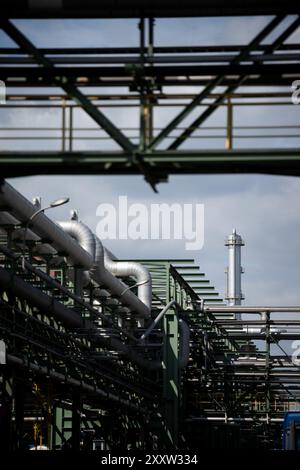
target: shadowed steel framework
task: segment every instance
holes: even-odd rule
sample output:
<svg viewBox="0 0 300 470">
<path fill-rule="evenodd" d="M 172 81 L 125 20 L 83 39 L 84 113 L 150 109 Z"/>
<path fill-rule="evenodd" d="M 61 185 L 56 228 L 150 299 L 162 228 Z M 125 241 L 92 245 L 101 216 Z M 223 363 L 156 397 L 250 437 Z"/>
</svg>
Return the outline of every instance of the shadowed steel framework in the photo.
<svg viewBox="0 0 300 470">
<path fill-rule="evenodd" d="M 61 111 L 61 123 L 60 127 L 20 128 L 3 127 L 1 134 L 1 173 L 5 176 L 41 174 L 142 174 L 153 189 L 157 191 L 157 184 L 167 180 L 170 174 L 223 173 L 241 172 L 299 175 L 299 122 L 284 121 L 284 113 L 280 125 L 257 123 L 251 126 L 239 126 L 234 116 L 243 107 L 268 110 L 275 106 L 293 107 L 291 85 L 299 76 L 300 45 L 289 40 L 300 24 L 298 2 L 247 2 L 242 6 L 232 2 L 189 2 L 181 6 L 168 2 L 121 2 L 101 2 L 100 8 L 97 2 L 57 2 L 50 10 L 43 2 L 4 2 L 6 18 L 1 19 L 1 29 L 15 42 L 15 47 L 0 47 L 0 76 L 7 86 L 6 108 L 52 108 Z M 13 22 L 12 18 L 106 18 L 106 22 L 119 17 L 136 18 L 139 31 L 139 44 L 135 47 L 66 47 L 42 48 L 30 41 Z M 182 37 L 177 46 L 155 45 L 155 17 L 203 16 L 234 15 L 233 21 L 238 21 L 240 15 L 269 15 L 265 26 L 255 34 L 248 44 L 186 46 Z M 106 113 L 106 108 L 138 110 L 139 114 L 139 127 L 120 127 Z M 74 125 L 74 115 L 78 109 L 84 110 L 94 123 L 93 127 L 81 128 Z M 175 108 L 176 112 L 172 119 L 166 119 L 163 127 L 157 125 L 153 115 L 163 109 Z M 220 109 L 224 112 L 223 125 L 207 126 L 206 121 Z M 33 150 L 14 150 L 10 145 L 18 140 L 34 143 Z M 95 150 L 79 150 L 77 143 L 95 144 Z M 44 141 L 52 145 L 55 141 L 55 150 L 44 151 Z M 101 150 L 103 140 L 110 145 L 109 150 Z M 22 132 L 22 137 L 12 131 Z"/>
<path fill-rule="evenodd" d="M 259 448 L 270 449 L 281 445 L 281 426 L 285 412 L 300 410 L 299 366 L 286 351 L 284 341 L 300 340 L 300 307 L 226 305 L 206 276 L 191 259 L 109 260 L 102 244 L 87 227 L 74 220 L 57 225 L 41 213 L 31 219 L 37 208 L 2 180 L 0 190 L 0 338 L 5 344 L 6 365 L 1 366 L 1 407 L 0 446 L 14 450 L 43 445 L 52 449 L 140 449 Z M 39 1 L 3 1 L 0 27 L 16 45 L 0 48 L 0 78 L 7 86 L 6 104 L 0 106 L 4 112 L 14 109 L 57 109 L 61 114 L 61 125 L 57 127 L 1 127 L 0 173 L 2 178 L 38 174 L 142 174 L 154 190 L 172 174 L 219 173 L 260 173 L 300 175 L 299 126 L 299 122 L 287 123 L 283 112 L 280 125 L 240 126 L 234 118 L 237 108 L 249 106 L 258 110 L 276 106 L 295 107 L 291 100 L 291 83 L 299 78 L 300 44 L 288 41 L 300 26 L 298 2 L 254 1 L 245 2 L 187 1 L 182 5 L 167 1 L 90 2 L 57 0 L 51 9 Z M 105 18 L 121 18 L 136 18 L 140 43 L 135 47 L 76 47 L 42 48 L 32 42 L 17 26 L 16 18 Z M 268 15 L 266 25 L 246 44 L 186 46 L 182 40 L 175 46 L 162 46 L 155 43 L 155 18 L 162 18 L 219 16 Z M 120 127 L 105 113 L 106 108 L 139 110 L 138 127 Z M 143 300 L 133 270 L 116 275 L 117 263 L 147 273 L 147 295 Z M 165 107 L 176 108 L 176 114 L 162 125 L 156 126 L 154 111 L 159 113 Z M 77 127 L 74 116 L 80 109 L 92 119 L 93 127 Z M 205 123 L 219 108 L 224 110 L 224 125 L 210 126 Z M 96 150 L 78 150 L 77 143 L 95 142 Z M 261 147 L 256 143 L 267 138 L 273 145 Z M 56 150 L 45 150 L 45 143 L 55 142 Z M 101 141 L 110 142 L 110 150 L 100 149 Z M 243 138 L 247 141 L 246 149 L 235 144 Z M 22 151 L 11 147 L 19 140 L 23 146 Z M 206 142 L 221 142 L 221 148 L 214 148 Z M 283 148 L 275 143 L 282 139 L 286 144 Z M 186 125 L 185 120 L 193 116 L 192 122 Z M 23 150 L 33 144 L 34 150 Z"/>
</svg>

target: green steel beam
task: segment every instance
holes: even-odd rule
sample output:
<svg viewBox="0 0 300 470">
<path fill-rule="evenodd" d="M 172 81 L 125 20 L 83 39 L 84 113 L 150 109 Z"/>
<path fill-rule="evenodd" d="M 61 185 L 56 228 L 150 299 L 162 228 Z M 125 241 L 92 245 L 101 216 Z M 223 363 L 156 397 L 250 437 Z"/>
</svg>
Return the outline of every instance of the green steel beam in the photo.
<svg viewBox="0 0 300 470">
<path fill-rule="evenodd" d="M 163 399 L 164 409 L 163 413 L 166 436 L 166 444 L 168 448 L 176 449 L 178 445 L 179 429 L 179 413 L 180 399 L 179 395 L 180 391 L 179 382 L 179 355 L 178 332 L 178 318 L 176 310 L 171 308 L 167 312 L 164 316 L 163 321 Z M 173 280 L 170 271 L 170 263 L 166 262 L 164 271 L 165 275 L 166 303 L 174 299 L 172 292 L 173 288 L 172 283 Z"/>
<path fill-rule="evenodd" d="M 192 264 L 194 263 L 194 259 L 156 259 L 154 260 L 153 258 L 149 259 L 135 258 L 134 259 L 130 258 L 130 259 L 123 258 L 119 260 L 122 261 L 137 261 L 141 263 L 148 263 L 153 265 L 154 266 L 158 265 L 160 263 L 164 264 L 166 262 L 171 263 L 174 267 L 178 268 L 177 264 L 181 263 L 188 264 Z"/>
<path fill-rule="evenodd" d="M 163 328 L 164 333 L 163 346 L 163 399 L 165 411 L 164 416 L 164 420 L 166 428 L 167 440 L 168 447 L 177 448 L 178 442 L 179 401 L 179 374 L 178 351 L 178 319 L 175 310 L 170 310 L 164 315 Z"/>
<path fill-rule="evenodd" d="M 130 47 L 123 46 L 119 47 L 48 47 L 50 48 L 39 47 L 39 51 L 46 55 L 98 55 L 105 55 L 124 54 L 125 56 L 131 54 L 140 54 L 140 47 Z M 220 53 L 227 53 L 240 52 L 244 49 L 245 45 L 237 44 L 225 45 L 211 45 L 189 46 L 153 46 L 153 54 L 177 54 Z M 300 49 L 299 44 L 300 43 L 293 42 L 280 45 L 278 49 L 281 51 L 297 51 Z M 19 48 L 13 47 L 0 47 L 0 55 L 20 55 Z M 258 45 L 255 49 L 255 51 L 265 51 L 265 45 Z M 145 47 L 144 53 L 148 52 L 148 47 Z"/>
<path fill-rule="evenodd" d="M 43 87 L 52 88 L 57 87 L 49 75 L 43 73 L 42 68 L 40 70 L 39 76 L 31 71 L 29 76 L 24 75 L 24 69 L 20 71 L 17 67 L 8 69 L 1 67 L 1 79 L 9 81 L 9 87 L 19 89 L 19 94 L 24 93 L 24 87 L 35 87 L 38 89 Z M 81 82 L 79 77 L 82 77 L 81 73 L 74 77 L 70 72 L 69 67 L 65 67 L 62 76 L 70 75 L 70 82 L 87 89 L 96 87 L 109 88 L 132 87 L 132 77 L 128 75 L 124 77 L 118 77 L 118 80 L 111 76 L 103 80 L 95 67 L 91 67 L 88 76 L 88 81 Z M 291 83 L 291 76 L 282 73 L 282 70 L 276 66 L 276 74 L 273 66 L 267 70 L 260 66 L 260 70 L 258 74 L 250 75 L 244 83 L 244 86 L 279 87 L 290 87 Z M 188 77 L 191 73 L 191 69 L 182 76 L 177 66 L 177 74 L 174 70 L 171 77 L 169 74 L 169 70 L 165 70 L 165 76 L 159 75 L 155 80 L 157 87 L 172 86 L 183 87 L 192 85 L 202 87 L 207 85 L 209 78 L 203 75 L 199 76 L 199 70 L 193 72 L 194 76 L 192 80 Z M 222 81 L 223 86 L 236 85 L 236 78 L 231 74 Z M 295 68 L 298 67 L 296 74 L 298 74 L 299 66 L 292 64 L 287 66 L 290 72 L 295 74 Z M 284 64 L 284 71 L 286 71 L 286 64 Z M 21 75 L 23 80 L 18 80 Z M 243 71 L 245 66 L 241 66 Z"/>
<path fill-rule="evenodd" d="M 177 265 L 175 266 L 177 271 L 182 271 L 189 270 L 187 271 L 193 270 L 198 271 L 200 268 L 200 266 L 181 266 Z"/>
<path fill-rule="evenodd" d="M 192 150 L 180 151 L 158 151 L 151 153 L 143 153 L 142 156 L 145 162 L 151 165 L 151 174 L 160 179 L 170 174 L 222 173 L 253 173 L 276 174 L 300 176 L 300 148 L 287 148 L 283 149 L 221 150 L 210 150 L 196 151 Z M 77 152 L 35 151 L 26 152 L 10 151 L 2 151 L 0 155 L 0 173 L 2 177 L 8 177 L 43 174 L 118 174 L 131 175 L 140 174 L 139 168 L 132 162 L 130 154 L 125 152 L 105 152 L 81 151 Z"/>
<path fill-rule="evenodd" d="M 85 95 L 72 84 L 68 82 L 66 78 L 62 77 L 53 77 L 53 80 L 57 86 L 59 86 L 76 101 L 81 104 L 83 108 L 92 119 L 98 124 L 126 151 L 133 151 L 135 147 L 125 135 L 95 106 L 91 102 Z M 42 54 L 9 20 L 2 20 L 0 23 L 1 27 L 10 38 L 20 47 L 21 51 L 27 52 L 31 56 L 32 56 L 41 67 L 48 70 L 50 72 L 56 70 L 51 61 Z"/>
<path fill-rule="evenodd" d="M 82 400 L 81 393 L 77 391 L 74 391 L 72 397 L 72 409 L 71 413 L 72 413 L 71 436 L 71 445 L 72 451 L 79 451 L 80 449 L 81 431 L 81 416 Z"/>
<path fill-rule="evenodd" d="M 205 273 L 200 272 L 188 273 L 182 272 L 184 273 L 180 273 L 183 278 L 188 277 L 192 277 L 205 276 Z M 191 280 L 195 280 L 197 279 L 193 279 Z"/>
<path fill-rule="evenodd" d="M 72 435 L 71 430 L 72 430 L 71 426 L 72 414 L 71 410 L 67 409 L 63 406 L 55 406 L 53 409 L 53 414 L 52 416 L 53 420 L 52 427 L 51 446 L 51 450 L 55 450 L 60 449 L 64 445 L 70 440 Z"/>
<path fill-rule="evenodd" d="M 276 1 L 264 0 L 253 0 L 242 3 L 235 0 L 228 0 L 224 2 L 217 0 L 186 0 L 183 2 L 157 1 L 151 2 L 143 0 L 111 1 L 100 2 L 99 0 L 91 0 L 87 1 L 81 0 L 72 1 L 66 0 L 55 1 L 50 2 L 40 1 L 15 0 L 11 2 L 5 2 L 2 15 L 15 18 L 80 18 L 141 18 L 139 16 L 159 18 L 201 17 L 224 16 L 242 16 L 275 15 L 283 11 L 289 14 L 296 14 L 299 10 L 299 4 L 297 0 Z"/>
<path fill-rule="evenodd" d="M 211 296 L 218 296 L 219 294 L 220 293 L 214 292 L 207 292 L 199 291 L 196 287 L 196 290 L 194 287 L 194 291 L 199 294 L 200 297 Z"/>
<path fill-rule="evenodd" d="M 226 76 L 220 75 L 211 80 L 205 88 L 192 100 L 190 104 L 185 107 L 153 140 L 150 145 L 149 148 L 153 149 L 157 147 L 165 137 L 166 137 L 189 115 L 216 86 L 220 85 L 224 77 Z M 280 15 L 281 16 L 276 17 L 245 47 L 231 63 L 231 64 L 235 64 L 246 58 L 251 50 L 255 47 L 276 27 L 283 20 L 284 16 Z"/>
<path fill-rule="evenodd" d="M 196 84 L 199 76 L 205 77 L 206 82 L 210 80 L 210 76 L 220 76 L 229 77 L 233 75 L 237 75 L 233 84 L 236 85 L 239 76 L 258 75 L 262 75 L 267 81 L 267 76 L 272 76 L 272 82 L 273 86 L 284 81 L 280 76 L 288 74 L 298 75 L 299 71 L 299 63 L 284 62 L 275 64 L 270 61 L 267 63 L 261 63 L 256 60 L 257 64 L 239 64 L 229 65 L 222 64 L 184 65 L 163 65 L 147 67 L 146 77 L 157 79 L 157 82 L 163 85 L 171 79 L 176 80 L 176 83 L 182 83 L 189 86 Z M 98 84 L 103 83 L 103 79 L 110 82 L 117 78 L 119 86 L 128 86 L 130 80 L 131 89 L 136 85 L 132 79 L 133 70 L 124 67 L 124 65 L 118 66 L 66 66 L 39 68 L 30 65 L 21 67 L 11 66 L 5 66 L 1 67 L 1 78 L 10 82 L 17 77 L 23 77 L 22 83 L 23 88 L 28 85 L 25 80 L 34 80 L 44 84 L 51 81 L 57 86 L 62 86 L 61 83 L 72 82 L 76 81 L 80 87 L 82 82 L 78 79 L 85 76 L 89 80 L 98 80 Z M 177 77 L 186 76 L 191 77 L 190 81 L 182 81 Z M 246 77 L 250 84 L 251 77 Z M 200 77 L 199 83 L 203 83 Z"/>
</svg>

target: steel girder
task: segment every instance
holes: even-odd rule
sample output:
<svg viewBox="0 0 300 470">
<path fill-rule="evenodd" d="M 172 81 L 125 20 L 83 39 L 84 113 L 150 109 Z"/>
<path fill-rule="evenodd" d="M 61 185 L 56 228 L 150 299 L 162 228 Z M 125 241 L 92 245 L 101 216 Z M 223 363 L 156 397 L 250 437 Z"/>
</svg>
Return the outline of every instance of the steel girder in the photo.
<svg viewBox="0 0 300 470">
<path fill-rule="evenodd" d="M 53 6 L 49 7 L 48 3 L 38 2 L 29 2 L 26 0 L 12 0 L 2 2 L 6 17 L 20 18 L 125 18 L 145 16 L 156 17 L 212 16 L 257 15 L 273 15 L 284 12 L 292 14 L 299 12 L 299 2 L 296 0 L 288 0 L 284 2 L 277 0 L 271 2 L 267 0 L 249 0 L 245 3 L 237 2 L 233 0 L 228 1 L 216 0 L 205 0 L 200 2 L 196 0 L 188 0 L 184 2 L 174 2 L 167 0 L 152 0 L 151 2 L 143 0 L 129 0 L 122 2 L 116 0 L 108 1 L 103 1 L 99 4 L 98 0 L 89 0 L 88 3 L 83 0 L 74 0 L 70 2 L 66 0 L 57 0 Z"/>
<path fill-rule="evenodd" d="M 177 153 L 177 149 L 228 98 L 229 94 L 240 86 L 252 86 L 256 85 L 273 86 L 290 85 L 294 77 L 298 77 L 298 54 L 294 55 L 294 62 L 287 53 L 283 60 L 270 63 L 273 53 L 278 50 L 289 51 L 289 44 L 282 44 L 300 26 L 300 17 L 295 18 L 271 44 L 264 45 L 263 41 L 281 22 L 285 14 L 292 11 L 290 2 L 276 11 L 278 15 L 267 24 L 247 46 L 197 46 L 190 49 L 184 46 L 165 48 L 160 48 L 141 39 L 140 48 L 95 48 L 94 53 L 104 55 L 104 62 L 108 60 L 108 54 L 121 53 L 120 57 L 110 59 L 120 61 L 120 65 L 113 66 L 104 64 L 89 66 L 88 49 L 75 47 L 77 53 L 83 53 L 82 66 L 74 66 L 62 57 L 59 65 L 49 54 L 72 54 L 73 48 L 38 49 L 10 21 L 3 19 L 0 26 L 18 44 L 19 48 L 7 48 L 8 57 L 1 57 L 5 66 L 0 68 L 1 77 L 10 86 L 59 86 L 66 94 L 63 99 L 70 98 L 79 104 L 123 151 L 119 152 L 73 152 L 71 142 L 69 152 L 61 152 L 37 153 L 2 152 L 0 164 L 4 176 L 39 174 L 87 174 L 96 172 L 106 174 L 142 174 L 155 191 L 156 183 L 166 180 L 169 174 L 217 173 L 245 172 L 293 175 L 299 175 L 299 157 L 298 148 L 282 150 L 215 151 L 210 150 L 203 152 L 195 150 Z M 140 115 L 152 110 L 153 103 L 160 105 L 155 93 L 165 85 L 182 86 L 204 85 L 204 90 L 192 99 L 177 116 L 156 135 L 152 125 L 149 139 L 143 143 L 143 126 L 140 124 L 140 145 L 134 144 L 129 137 L 110 120 L 93 100 L 82 92 L 78 87 L 99 86 L 104 87 L 125 86 L 139 94 Z M 205 103 L 207 109 L 187 128 L 179 130 L 178 125 L 208 97 L 210 92 L 217 86 L 227 87 L 213 102 Z M 230 50 L 236 52 L 230 59 L 228 65 L 224 64 L 225 54 L 219 64 L 211 63 L 216 51 L 226 53 Z M 188 62 L 191 53 L 212 52 L 207 64 L 195 56 L 192 65 Z M 165 151 L 155 151 L 159 144 L 166 146 L 165 141 L 173 130 L 180 131 Z M 153 56 L 153 52 L 164 55 L 167 51 L 172 54 L 179 52 L 187 55 L 183 57 L 169 57 L 164 66 L 164 57 Z M 67 11 L 61 1 L 62 9 L 53 10 L 54 18 Z M 18 60 L 23 60 L 25 66 L 14 62 L 17 51 L 23 55 Z M 136 63 L 132 62 L 126 54 L 137 53 Z M 259 12 L 262 4 L 254 1 L 252 7 Z M 74 12 L 83 5 L 78 1 L 72 7 Z M 291 50 L 298 51 L 300 47 L 292 43 Z M 258 53 L 252 61 L 254 51 L 262 53 L 260 62 Z M 34 61 L 39 67 L 26 66 Z M 178 13 L 184 14 L 183 8 L 177 7 Z M 17 66 L 6 66 L 6 60 Z M 1 53 L 6 54 L 6 48 L 1 48 Z M 148 102 L 142 100 L 146 93 Z M 38 13 L 43 16 L 45 10 Z M 243 7 L 246 15 L 247 8 Z"/>
<path fill-rule="evenodd" d="M 199 151 L 195 150 L 177 151 L 158 151 L 150 153 L 145 152 L 139 153 L 145 163 L 151 165 L 151 174 L 161 180 L 164 176 L 166 179 L 169 174 L 232 173 L 255 173 L 300 176 L 300 148 L 292 149 L 278 149 L 231 150 L 207 150 Z M 74 152 L 36 151 L 20 152 L 14 151 L 0 152 L 0 170 L 3 177 L 21 176 L 39 174 L 83 174 L 100 173 L 108 175 L 126 174 L 131 175 L 140 174 L 139 169 L 133 160 L 130 153 L 122 152 L 72 151 Z"/>
</svg>

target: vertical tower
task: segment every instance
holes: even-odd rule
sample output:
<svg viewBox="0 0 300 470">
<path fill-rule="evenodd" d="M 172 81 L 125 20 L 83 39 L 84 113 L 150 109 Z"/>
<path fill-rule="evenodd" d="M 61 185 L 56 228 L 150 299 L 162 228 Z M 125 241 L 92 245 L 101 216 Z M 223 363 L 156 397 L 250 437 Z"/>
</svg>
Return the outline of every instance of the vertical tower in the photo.
<svg viewBox="0 0 300 470">
<path fill-rule="evenodd" d="M 226 238 L 225 246 L 228 246 L 229 255 L 228 262 L 228 266 L 226 270 L 227 278 L 227 285 L 226 300 L 228 300 L 228 306 L 240 305 L 244 297 L 241 290 L 241 274 L 244 272 L 241 266 L 241 246 L 244 246 L 244 243 L 240 235 L 236 234 L 236 229 L 233 229 L 232 233 Z M 236 314 L 235 318 L 238 320 L 241 318 L 241 314 Z"/>
</svg>

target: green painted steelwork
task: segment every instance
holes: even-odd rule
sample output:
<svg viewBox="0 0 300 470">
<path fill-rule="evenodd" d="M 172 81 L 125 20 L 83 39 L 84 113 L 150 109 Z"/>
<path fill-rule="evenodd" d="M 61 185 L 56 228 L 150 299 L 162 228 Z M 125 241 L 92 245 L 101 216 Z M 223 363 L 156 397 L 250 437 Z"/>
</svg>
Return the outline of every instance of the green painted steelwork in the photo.
<svg viewBox="0 0 300 470">
<path fill-rule="evenodd" d="M 42 68 L 46 68 L 47 72 L 48 73 L 54 72 L 53 81 L 55 85 L 60 87 L 73 98 L 76 102 L 80 103 L 83 108 L 91 118 L 95 121 L 125 150 L 130 151 L 134 151 L 134 146 L 126 136 L 98 109 L 86 97 L 81 91 L 64 77 L 55 76 L 55 68 L 50 60 L 43 55 L 26 37 L 19 29 L 8 20 L 2 20 L 0 25 L 7 35 L 17 43 L 21 50 L 31 55 Z"/>
<path fill-rule="evenodd" d="M 281 129 L 294 128 L 294 134 L 278 134 L 278 125 L 253 125 L 251 133 L 240 134 L 235 111 L 242 106 L 287 106 L 294 107 L 288 91 L 299 70 L 299 45 L 286 42 L 300 25 L 300 15 L 290 20 L 286 15 L 289 6 L 266 24 L 246 45 L 177 46 L 159 47 L 154 43 L 154 18 L 140 13 L 139 27 L 140 41 L 139 47 L 78 47 L 38 48 L 8 19 L 2 18 L 0 26 L 18 47 L 1 48 L 0 67 L 1 79 L 12 87 L 22 87 L 22 96 L 8 96 L 4 111 L 14 108 L 56 108 L 61 114 L 60 134 L 49 134 L 56 129 L 37 128 L 38 134 L 32 127 L 32 135 L 15 136 L 15 140 L 57 141 L 62 152 L 44 152 L 44 146 L 37 152 L 0 152 L 0 170 L 4 177 L 44 174 L 114 174 L 118 175 L 141 174 L 156 192 L 158 183 L 166 182 L 171 174 L 234 173 L 257 173 L 300 176 L 299 147 L 295 149 L 298 127 L 290 122 Z M 103 111 L 104 106 L 116 108 L 131 107 L 139 114 L 139 124 L 135 135 L 128 134 L 135 128 L 119 128 Z M 106 138 L 113 149 L 121 147 L 122 151 L 110 152 L 85 152 L 73 150 L 78 141 L 101 141 Z M 94 136 L 77 134 L 74 111 L 83 109 L 99 127 L 86 129 L 95 131 Z M 202 125 L 216 110 L 224 111 L 225 123 L 213 130 L 225 130 L 224 135 L 215 133 L 202 133 Z M 156 126 L 155 114 L 161 106 L 176 107 L 178 112 L 171 121 Z M 289 138 L 289 148 L 278 150 L 272 148 L 257 150 L 257 139 L 273 139 L 281 146 L 280 138 Z M 288 87 L 283 95 L 280 91 L 248 94 L 236 92 L 241 86 Z M 126 94 L 105 93 L 87 94 L 82 91 L 83 87 L 127 88 Z M 28 92 L 27 87 L 60 87 L 64 93 L 54 96 Z M 200 88 L 201 92 L 171 94 L 165 89 L 169 86 Z M 224 140 L 225 151 L 200 151 L 215 140 L 218 144 Z M 178 151 L 180 146 L 193 138 L 194 150 Z M 250 139 L 248 151 L 240 150 L 240 139 Z M 198 114 L 192 124 L 186 126 L 185 121 L 193 111 Z M 0 136 L 12 148 L 13 134 Z M 21 130 L 20 128 L 3 128 L 2 131 Z M 253 134 L 253 129 L 258 129 L 264 133 Z M 272 33 L 272 43 L 265 42 Z M 182 14 L 182 9 L 176 6 L 175 10 Z M 284 95 L 286 101 L 278 101 Z M 254 99 L 265 97 L 264 101 Z"/>
<path fill-rule="evenodd" d="M 300 148 L 287 149 L 274 149 L 236 150 L 228 151 L 224 150 L 186 151 L 159 151 L 151 153 L 141 153 L 140 155 L 145 163 L 150 165 L 152 177 L 162 180 L 169 174 L 223 173 L 254 173 L 292 175 L 300 175 Z M 56 152 L 47 151 L 43 152 L 35 151 L 26 152 L 20 151 L 1 151 L 0 156 L 0 169 L 3 177 L 19 176 L 33 174 L 85 174 L 96 173 L 105 175 L 122 174 L 132 175 L 140 174 L 140 170 L 132 159 L 132 154 L 121 152 L 100 152 L 90 151 Z"/>
<path fill-rule="evenodd" d="M 180 388 L 179 383 L 179 360 L 178 356 L 179 352 L 178 333 L 178 318 L 176 312 L 171 308 L 165 315 L 163 321 L 163 394 L 162 399 L 164 424 L 166 435 L 167 447 L 175 449 L 178 447 L 179 429 Z"/>
</svg>

